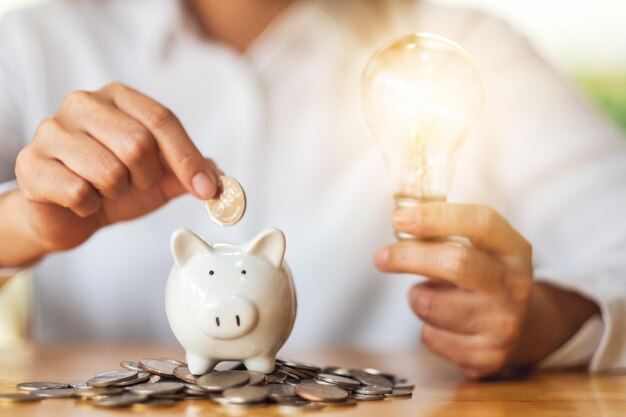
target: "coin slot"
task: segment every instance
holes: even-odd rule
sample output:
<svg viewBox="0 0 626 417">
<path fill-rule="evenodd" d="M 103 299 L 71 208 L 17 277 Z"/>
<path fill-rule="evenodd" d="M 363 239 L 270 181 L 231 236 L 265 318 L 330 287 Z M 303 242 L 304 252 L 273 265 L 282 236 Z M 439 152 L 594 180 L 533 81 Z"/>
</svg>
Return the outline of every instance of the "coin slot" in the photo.
<svg viewBox="0 0 626 417">
<path fill-rule="evenodd" d="M 239 315 L 236 315 L 236 321 L 238 328 L 240 325 L 240 319 Z"/>
<path fill-rule="evenodd" d="M 209 273 L 210 276 L 213 276 L 214 275 L 214 271 L 212 270 L 210 270 Z"/>
<path fill-rule="evenodd" d="M 220 325 L 220 321 L 219 317 L 216 317 L 216 322 L 218 328 Z"/>
<path fill-rule="evenodd" d="M 246 275 L 247 271 L 246 270 L 242 270 L 241 273 L 242 275 Z"/>
</svg>

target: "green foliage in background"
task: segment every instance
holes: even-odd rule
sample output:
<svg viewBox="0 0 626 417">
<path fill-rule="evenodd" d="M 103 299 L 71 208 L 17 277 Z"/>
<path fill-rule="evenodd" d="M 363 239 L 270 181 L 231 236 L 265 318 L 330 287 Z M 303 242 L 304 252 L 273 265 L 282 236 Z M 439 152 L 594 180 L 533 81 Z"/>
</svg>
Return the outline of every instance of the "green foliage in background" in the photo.
<svg viewBox="0 0 626 417">
<path fill-rule="evenodd" d="M 624 133 L 626 133 L 626 74 L 616 74 L 612 75 L 600 74 L 586 74 L 575 77 L 583 89 L 608 117 L 614 120 Z"/>
</svg>

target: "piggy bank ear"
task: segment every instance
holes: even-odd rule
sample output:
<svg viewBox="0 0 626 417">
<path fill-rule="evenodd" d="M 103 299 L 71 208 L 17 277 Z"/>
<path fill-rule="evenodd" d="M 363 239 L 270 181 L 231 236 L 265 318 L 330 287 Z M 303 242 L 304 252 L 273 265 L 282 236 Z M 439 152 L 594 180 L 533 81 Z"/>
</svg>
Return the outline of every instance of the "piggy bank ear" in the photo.
<svg viewBox="0 0 626 417">
<path fill-rule="evenodd" d="M 183 267 L 193 256 L 197 255 L 210 253 L 213 249 L 213 247 L 203 239 L 192 231 L 185 229 L 178 229 L 172 233 L 170 244 L 172 254 L 176 263 L 179 268 Z"/>
<path fill-rule="evenodd" d="M 277 229 L 267 229 L 259 234 L 246 244 L 245 248 L 246 254 L 260 256 L 264 258 L 277 269 L 281 268 L 286 248 L 286 242 L 283 232 Z"/>
</svg>

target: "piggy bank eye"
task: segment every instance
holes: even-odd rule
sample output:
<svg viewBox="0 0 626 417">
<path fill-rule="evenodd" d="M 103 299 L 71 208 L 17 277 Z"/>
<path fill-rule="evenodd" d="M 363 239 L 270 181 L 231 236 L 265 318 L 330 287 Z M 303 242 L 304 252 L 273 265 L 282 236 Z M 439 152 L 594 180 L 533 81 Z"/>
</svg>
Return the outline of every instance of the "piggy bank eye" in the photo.
<svg viewBox="0 0 626 417">
<path fill-rule="evenodd" d="M 210 276 L 213 276 L 214 275 L 214 271 L 212 270 L 210 270 L 209 273 Z"/>
<path fill-rule="evenodd" d="M 247 273 L 246 270 L 242 270 L 241 273 L 243 275 L 245 275 Z"/>
</svg>

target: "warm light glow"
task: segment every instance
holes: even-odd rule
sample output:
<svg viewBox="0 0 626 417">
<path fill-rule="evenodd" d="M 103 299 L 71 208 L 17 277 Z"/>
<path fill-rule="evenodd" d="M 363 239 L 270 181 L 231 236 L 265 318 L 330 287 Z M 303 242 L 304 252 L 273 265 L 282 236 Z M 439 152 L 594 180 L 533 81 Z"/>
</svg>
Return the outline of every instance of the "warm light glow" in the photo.
<svg viewBox="0 0 626 417">
<path fill-rule="evenodd" d="M 420 201 L 446 198 L 450 187 L 455 153 L 480 114 L 483 104 L 483 89 L 479 72 L 471 57 L 460 46 L 445 38 L 428 34 L 413 34 L 392 42 L 375 53 L 365 68 L 362 79 L 362 96 L 364 113 L 371 131 L 377 142 L 384 157 L 390 183 L 399 206 L 409 201 Z"/>
</svg>

